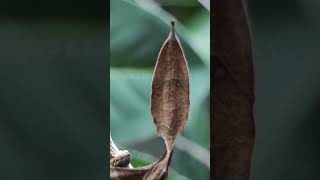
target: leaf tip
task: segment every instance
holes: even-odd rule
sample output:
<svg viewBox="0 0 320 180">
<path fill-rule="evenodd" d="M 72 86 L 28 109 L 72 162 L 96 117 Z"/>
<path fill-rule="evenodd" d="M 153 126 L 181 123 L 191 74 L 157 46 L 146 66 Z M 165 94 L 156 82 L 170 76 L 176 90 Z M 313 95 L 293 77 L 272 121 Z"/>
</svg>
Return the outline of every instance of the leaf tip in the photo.
<svg viewBox="0 0 320 180">
<path fill-rule="evenodd" d="M 174 38 L 176 32 L 175 21 L 173 20 L 171 20 L 171 34 Z"/>
<path fill-rule="evenodd" d="M 173 29 L 175 26 L 175 21 L 173 20 L 171 20 L 171 25 Z"/>
</svg>

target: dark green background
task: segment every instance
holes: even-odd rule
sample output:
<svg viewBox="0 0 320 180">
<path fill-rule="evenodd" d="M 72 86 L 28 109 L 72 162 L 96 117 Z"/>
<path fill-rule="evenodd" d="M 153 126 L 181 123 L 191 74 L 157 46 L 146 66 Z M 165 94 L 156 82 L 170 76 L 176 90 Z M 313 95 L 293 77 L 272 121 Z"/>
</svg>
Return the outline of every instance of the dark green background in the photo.
<svg viewBox="0 0 320 180">
<path fill-rule="evenodd" d="M 281 1 L 273 0 L 267 1 L 251 1 L 250 12 L 252 19 L 252 26 L 253 30 L 256 62 L 256 91 L 257 95 L 256 112 L 257 140 L 252 170 L 253 170 L 253 180 L 316 180 L 320 179 L 319 169 L 320 171 L 320 134 L 319 130 L 320 124 L 320 56 L 319 52 L 320 32 L 319 20 L 320 16 L 320 5 L 319 1 L 301 0 L 290 1 L 284 0 Z"/>
<path fill-rule="evenodd" d="M 108 54 L 108 11 L 107 2 L 89 1 L 15 1 L 0 1 L 0 155 L 0 180 L 64 180 L 73 180 L 106 179 L 108 167 L 107 161 L 108 139 L 108 113 L 109 109 L 108 90 L 109 83 Z"/>
</svg>

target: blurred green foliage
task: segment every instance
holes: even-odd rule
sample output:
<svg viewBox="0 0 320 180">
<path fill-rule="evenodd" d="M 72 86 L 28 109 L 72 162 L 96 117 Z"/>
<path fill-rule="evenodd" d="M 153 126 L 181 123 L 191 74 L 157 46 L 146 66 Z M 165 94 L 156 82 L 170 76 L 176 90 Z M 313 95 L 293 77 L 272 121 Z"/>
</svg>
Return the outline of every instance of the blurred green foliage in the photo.
<svg viewBox="0 0 320 180">
<path fill-rule="evenodd" d="M 320 124 L 319 117 L 320 119 L 320 79 L 319 70 L 320 64 L 319 57 L 320 26 L 319 22 L 320 14 L 319 8 L 320 2 L 307 0 L 286 1 L 269 0 L 271 1 L 250 1 L 250 15 L 251 15 L 255 49 L 256 77 L 256 90 L 257 94 L 256 103 L 256 126 L 257 137 L 252 169 L 252 180 L 319 180 L 320 158 L 320 134 L 319 130 Z"/>
<path fill-rule="evenodd" d="M 158 137 L 150 112 L 150 99 L 152 75 L 153 71 L 160 48 L 167 37 L 170 29 L 170 20 L 175 19 L 177 23 L 177 32 L 185 52 L 186 57 L 189 65 L 190 75 L 190 100 L 191 104 L 190 109 L 190 116 L 182 136 L 189 141 L 208 152 L 207 157 L 209 160 L 210 130 L 209 114 L 210 68 L 210 16 L 208 11 L 200 4 L 196 1 L 179 1 L 163 2 L 159 4 L 152 1 L 127 1 L 111 0 L 110 35 L 110 69 L 110 110 L 111 132 L 115 142 L 122 149 L 127 149 L 133 153 L 134 158 L 132 163 L 136 166 L 148 164 L 155 160 L 159 159 L 164 150 L 163 143 Z M 177 145 L 173 157 L 170 173 L 170 179 L 209 179 L 209 168 L 205 163 L 193 158 L 197 152 L 191 152 L 187 151 L 181 146 Z M 136 153 L 138 148 L 143 154 Z"/>
</svg>

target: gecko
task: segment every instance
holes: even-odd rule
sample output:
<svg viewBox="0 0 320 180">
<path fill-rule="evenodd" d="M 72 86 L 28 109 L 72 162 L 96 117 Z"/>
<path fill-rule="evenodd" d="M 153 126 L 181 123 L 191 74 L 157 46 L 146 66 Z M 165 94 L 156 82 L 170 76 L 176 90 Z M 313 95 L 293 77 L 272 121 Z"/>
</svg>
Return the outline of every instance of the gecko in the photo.
<svg viewBox="0 0 320 180">
<path fill-rule="evenodd" d="M 132 168 L 131 164 L 130 166 L 131 157 L 130 153 L 126 150 L 119 150 L 112 140 L 111 135 L 110 136 L 110 166 L 113 167 L 127 167 Z"/>
</svg>

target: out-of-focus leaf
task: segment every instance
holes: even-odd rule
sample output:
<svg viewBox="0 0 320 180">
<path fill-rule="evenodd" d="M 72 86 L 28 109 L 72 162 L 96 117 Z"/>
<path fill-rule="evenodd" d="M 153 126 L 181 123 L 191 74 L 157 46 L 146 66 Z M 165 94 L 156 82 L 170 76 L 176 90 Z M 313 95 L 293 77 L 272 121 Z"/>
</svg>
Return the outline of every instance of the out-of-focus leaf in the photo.
<svg viewBox="0 0 320 180">
<path fill-rule="evenodd" d="M 110 91 L 110 115 L 111 123 L 110 123 L 113 136 L 114 139 L 120 146 L 126 144 L 135 143 L 135 141 L 142 141 L 154 135 L 155 129 L 151 119 L 151 115 L 148 109 L 150 109 L 150 95 L 151 89 L 152 69 L 144 70 L 136 71 L 138 70 L 127 69 L 111 68 Z M 126 132 L 125 134 L 122 132 Z"/>
<path fill-rule="evenodd" d="M 210 11 L 210 0 L 198 0 L 206 9 Z"/>
<path fill-rule="evenodd" d="M 111 64 L 112 66 L 149 67 L 154 67 L 153 63 L 157 56 L 157 52 L 153 50 L 161 48 L 163 38 L 165 38 L 170 26 L 168 22 L 175 18 L 165 11 L 160 8 L 157 4 L 151 1 L 138 1 L 135 3 L 130 3 L 127 1 L 111 0 L 111 8 L 110 35 Z M 203 63 L 209 66 L 210 61 L 210 37 L 210 17 L 208 12 L 201 12 L 193 22 L 197 22 L 197 24 L 190 24 L 187 29 L 184 25 L 177 22 L 178 26 L 177 31 L 181 38 L 182 43 L 185 49 L 189 64 L 201 64 Z M 126 11 L 125 15 L 122 14 Z"/>
<path fill-rule="evenodd" d="M 149 162 L 138 158 L 133 156 L 134 157 L 131 161 L 131 164 L 135 167 L 140 167 L 149 165 L 149 164 L 153 162 Z"/>
<path fill-rule="evenodd" d="M 255 102 L 254 72 L 251 36 L 247 16 L 245 1 L 222 0 L 224 1 L 214 1 L 214 18 L 215 22 L 213 26 L 213 64 L 214 62 L 212 81 L 214 86 L 211 102 L 212 151 L 214 152 L 212 156 L 212 164 L 214 168 L 213 179 L 225 180 L 229 179 L 246 180 L 250 180 L 250 175 L 251 159 L 255 137 L 254 107 Z"/>
<path fill-rule="evenodd" d="M 200 58 L 203 63 L 207 65 L 208 69 L 210 66 L 210 17 L 209 12 L 202 11 L 198 19 L 192 22 L 198 22 L 194 26 L 186 28 L 183 24 L 178 23 L 178 29 L 177 29 L 180 33 L 182 39 L 186 41 L 186 42 L 191 48 Z M 164 23 L 168 26 L 171 19 L 175 19 L 173 16 L 161 8 L 159 4 L 155 3 L 154 1 L 144 0 L 140 0 L 138 1 L 134 1 L 135 5 L 154 16 L 159 18 Z M 191 32 L 190 29 L 194 29 Z"/>
</svg>

